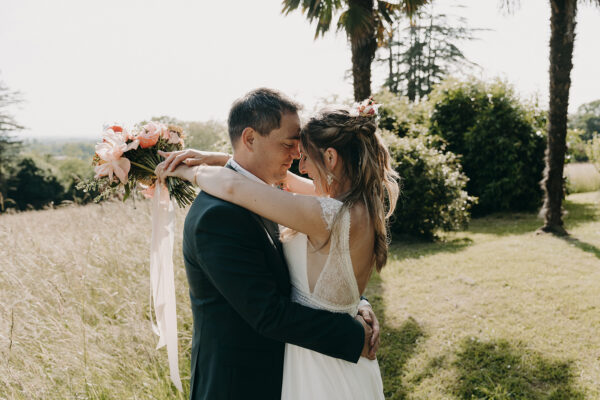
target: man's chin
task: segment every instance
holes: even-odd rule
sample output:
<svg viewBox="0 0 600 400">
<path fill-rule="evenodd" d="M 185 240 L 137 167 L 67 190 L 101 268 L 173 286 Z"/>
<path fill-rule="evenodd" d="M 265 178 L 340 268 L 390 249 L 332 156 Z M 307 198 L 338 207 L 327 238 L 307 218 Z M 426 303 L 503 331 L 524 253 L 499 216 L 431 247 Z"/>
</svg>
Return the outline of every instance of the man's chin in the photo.
<svg viewBox="0 0 600 400">
<path fill-rule="evenodd" d="M 279 183 L 285 180 L 287 176 L 287 168 L 286 170 L 279 173 L 274 178 L 275 182 L 278 183 Z"/>
</svg>

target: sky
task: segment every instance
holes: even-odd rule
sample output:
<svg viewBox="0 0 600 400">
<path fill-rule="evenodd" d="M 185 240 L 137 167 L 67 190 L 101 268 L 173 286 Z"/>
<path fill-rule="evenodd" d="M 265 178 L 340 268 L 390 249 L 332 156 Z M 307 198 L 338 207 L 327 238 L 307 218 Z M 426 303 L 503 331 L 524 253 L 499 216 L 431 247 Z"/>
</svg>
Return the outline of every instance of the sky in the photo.
<svg viewBox="0 0 600 400">
<path fill-rule="evenodd" d="M 156 116 L 167 115 L 188 121 L 225 120 L 231 103 L 249 90 L 262 86 L 277 88 L 304 104 L 308 111 L 327 98 L 348 99 L 352 97 L 352 83 L 343 76 L 351 67 L 350 49 L 344 34 L 332 32 L 314 41 L 314 27 L 298 12 L 282 16 L 280 0 L 231 0 L 227 1 L 179 0 L 0 0 L 0 80 L 13 90 L 21 92 L 24 102 L 12 111 L 18 122 L 27 127 L 18 136 L 38 139 L 55 137 L 88 139 L 99 138 L 104 124 L 116 122 L 131 124 Z M 500 77 L 514 84 L 523 98 L 537 97 L 544 108 L 548 102 L 549 4 L 547 0 L 520 1 L 520 7 L 510 14 L 499 10 L 499 0 L 462 0 L 464 8 L 456 9 L 454 0 L 436 0 L 435 9 L 465 16 L 471 28 L 486 28 L 491 30 L 477 33 L 479 39 L 462 45 L 465 55 L 480 66 L 474 73 L 484 79 Z M 569 110 L 575 111 L 577 106 L 600 98 L 600 79 L 597 74 L 600 58 L 597 41 L 600 36 L 600 8 L 581 5 L 579 10 Z M 375 67 L 372 88 L 377 91 L 385 76 L 385 67 Z"/>
</svg>

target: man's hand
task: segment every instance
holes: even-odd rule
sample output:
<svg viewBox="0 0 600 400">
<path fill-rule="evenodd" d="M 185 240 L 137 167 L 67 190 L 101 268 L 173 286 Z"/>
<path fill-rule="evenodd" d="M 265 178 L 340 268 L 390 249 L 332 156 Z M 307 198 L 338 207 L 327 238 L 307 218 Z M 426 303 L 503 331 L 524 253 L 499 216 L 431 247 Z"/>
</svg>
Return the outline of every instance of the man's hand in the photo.
<svg viewBox="0 0 600 400">
<path fill-rule="evenodd" d="M 374 361 L 375 357 L 371 357 L 369 353 L 371 348 L 370 343 L 373 331 L 372 330 L 370 326 L 366 323 L 364 319 L 361 315 L 358 315 L 354 318 L 357 319 L 363 326 L 363 328 L 365 332 L 365 336 L 363 348 L 363 349 L 360 356 L 368 358 Z"/>
<path fill-rule="evenodd" d="M 377 351 L 380 345 L 380 326 L 377 318 L 375 314 L 370 305 L 366 305 L 359 308 L 358 313 L 364 320 L 372 329 L 373 333 L 370 342 L 369 359 L 375 359 Z"/>
<path fill-rule="evenodd" d="M 182 163 L 190 167 L 203 164 L 214 166 L 224 166 L 231 156 L 225 153 L 203 151 L 191 149 L 179 150 L 181 151 L 168 152 L 158 151 L 158 154 L 164 157 L 163 166 L 166 171 L 173 171 Z"/>
</svg>

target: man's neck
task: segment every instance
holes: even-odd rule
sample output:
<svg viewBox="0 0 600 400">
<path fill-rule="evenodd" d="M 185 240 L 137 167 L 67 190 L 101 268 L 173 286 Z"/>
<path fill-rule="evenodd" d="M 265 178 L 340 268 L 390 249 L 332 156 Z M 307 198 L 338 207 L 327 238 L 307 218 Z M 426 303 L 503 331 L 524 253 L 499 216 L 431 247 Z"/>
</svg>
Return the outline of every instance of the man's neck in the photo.
<svg viewBox="0 0 600 400">
<path fill-rule="evenodd" d="M 252 167 L 248 167 L 248 163 L 241 160 L 237 156 L 236 158 L 235 153 L 232 158 L 232 162 L 233 161 L 246 172 L 250 174 L 259 180 L 263 182 L 268 183 L 262 179 L 255 171 Z"/>
</svg>

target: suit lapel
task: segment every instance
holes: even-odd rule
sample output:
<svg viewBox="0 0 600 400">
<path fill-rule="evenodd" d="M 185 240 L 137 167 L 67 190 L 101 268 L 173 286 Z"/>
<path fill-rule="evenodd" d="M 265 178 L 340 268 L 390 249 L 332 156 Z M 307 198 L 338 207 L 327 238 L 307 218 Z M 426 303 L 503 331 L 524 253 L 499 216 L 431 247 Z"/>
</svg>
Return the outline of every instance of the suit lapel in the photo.
<svg viewBox="0 0 600 400">
<path fill-rule="evenodd" d="M 283 248 L 279 239 L 279 232 L 278 225 L 272 221 L 266 219 L 254 213 L 250 212 L 253 217 L 258 221 L 260 225 L 264 228 L 271 243 L 277 251 L 284 262 L 286 266 L 285 259 L 283 252 Z M 232 165 L 226 163 L 225 167 L 233 170 L 239 173 Z"/>
</svg>

